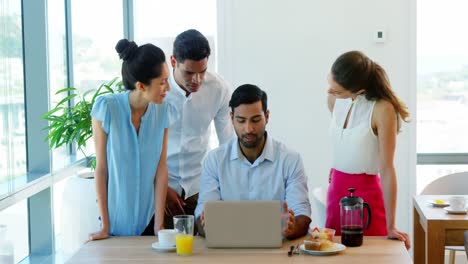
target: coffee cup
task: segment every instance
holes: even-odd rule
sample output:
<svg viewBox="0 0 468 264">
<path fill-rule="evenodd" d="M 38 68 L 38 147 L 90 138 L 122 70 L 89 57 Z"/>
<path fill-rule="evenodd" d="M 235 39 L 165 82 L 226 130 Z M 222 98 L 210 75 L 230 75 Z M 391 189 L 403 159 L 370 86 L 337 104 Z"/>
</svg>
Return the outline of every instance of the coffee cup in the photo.
<svg viewBox="0 0 468 264">
<path fill-rule="evenodd" d="M 176 237 L 177 231 L 173 229 L 163 229 L 158 231 L 158 236 L 159 246 L 164 247 L 175 247 L 176 243 Z"/>
<path fill-rule="evenodd" d="M 451 197 L 450 197 L 449 201 L 451 209 L 461 211 L 461 210 L 465 210 L 466 205 L 466 201 L 465 197 L 461 196 L 453 196 Z"/>
</svg>

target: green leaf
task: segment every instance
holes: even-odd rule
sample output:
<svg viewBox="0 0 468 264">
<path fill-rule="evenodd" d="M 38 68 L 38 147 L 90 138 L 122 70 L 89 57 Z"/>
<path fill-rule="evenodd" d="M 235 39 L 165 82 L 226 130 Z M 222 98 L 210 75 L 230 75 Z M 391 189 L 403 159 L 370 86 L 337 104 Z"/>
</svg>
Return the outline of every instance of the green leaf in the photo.
<svg viewBox="0 0 468 264">
<path fill-rule="evenodd" d="M 60 146 L 64 143 L 60 144 L 60 141 L 64 139 L 62 137 L 63 135 L 63 127 L 59 127 L 55 132 L 55 133 L 49 135 L 51 136 L 50 140 L 50 146 L 55 146 L 55 148 L 61 147 Z"/>
<path fill-rule="evenodd" d="M 42 118 L 45 119 L 50 116 L 56 112 L 64 109 L 64 107 L 58 106 L 56 106 L 56 107 L 48 111 L 47 113 L 43 114 Z"/>
<path fill-rule="evenodd" d="M 60 94 L 64 92 L 76 91 L 78 90 L 77 88 L 69 87 L 68 88 L 64 88 L 60 90 L 55 93 L 56 95 Z"/>
<path fill-rule="evenodd" d="M 78 96 L 77 94 L 72 94 L 64 98 L 58 103 L 57 102 L 57 106 L 59 106 L 65 103 L 65 102 L 69 102 L 72 99 Z"/>
</svg>

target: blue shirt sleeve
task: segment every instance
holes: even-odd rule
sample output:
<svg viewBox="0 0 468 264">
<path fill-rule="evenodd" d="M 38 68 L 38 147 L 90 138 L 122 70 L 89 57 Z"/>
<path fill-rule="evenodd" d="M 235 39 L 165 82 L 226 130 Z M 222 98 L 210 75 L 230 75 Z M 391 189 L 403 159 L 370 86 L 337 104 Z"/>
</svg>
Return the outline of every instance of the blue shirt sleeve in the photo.
<svg viewBox="0 0 468 264">
<path fill-rule="evenodd" d="M 200 217 L 203 210 L 203 203 L 206 201 L 217 200 L 221 200 L 220 190 L 219 177 L 217 170 L 218 165 L 216 161 L 216 156 L 214 151 L 212 151 L 207 156 L 203 163 L 202 173 L 200 179 L 200 186 L 204 186 L 200 190 L 197 206 L 195 212 L 195 216 L 196 218 Z"/>
<path fill-rule="evenodd" d="M 102 122 L 102 127 L 106 134 L 109 134 L 110 120 L 109 111 L 107 101 L 105 96 L 99 96 L 94 103 L 91 113 L 91 116 L 96 119 Z"/>
<path fill-rule="evenodd" d="M 293 210 L 293 211 L 296 216 L 303 215 L 311 217 L 311 208 L 309 200 L 308 193 L 307 180 L 302 160 L 299 154 L 295 153 L 291 162 L 290 167 L 288 170 L 289 177 L 288 175 L 286 183 L 285 199 L 287 203 L 289 209 Z"/>
</svg>

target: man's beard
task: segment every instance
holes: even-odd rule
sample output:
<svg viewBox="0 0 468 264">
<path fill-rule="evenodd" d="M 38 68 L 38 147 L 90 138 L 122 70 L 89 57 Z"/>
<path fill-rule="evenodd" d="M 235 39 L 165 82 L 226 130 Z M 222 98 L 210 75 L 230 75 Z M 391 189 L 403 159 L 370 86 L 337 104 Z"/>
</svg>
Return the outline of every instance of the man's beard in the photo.
<svg viewBox="0 0 468 264">
<path fill-rule="evenodd" d="M 259 136 L 255 134 L 245 134 L 240 137 L 239 141 L 242 146 L 246 148 L 255 148 L 259 146 L 263 139 L 264 137 L 262 132 Z M 243 140 L 245 136 L 255 136 L 255 140 L 253 141 L 248 142 Z"/>
</svg>

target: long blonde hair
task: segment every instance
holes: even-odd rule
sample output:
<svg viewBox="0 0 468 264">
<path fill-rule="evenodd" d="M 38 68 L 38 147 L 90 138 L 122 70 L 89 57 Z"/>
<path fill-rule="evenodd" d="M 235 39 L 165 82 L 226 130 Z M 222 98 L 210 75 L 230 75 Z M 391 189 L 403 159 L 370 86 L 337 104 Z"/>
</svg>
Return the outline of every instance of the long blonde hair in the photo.
<svg viewBox="0 0 468 264">
<path fill-rule="evenodd" d="M 333 64 L 331 70 L 333 80 L 339 84 L 345 89 L 356 94 L 359 90 L 364 89 L 366 99 L 371 100 L 378 100 L 382 99 L 391 103 L 396 110 L 398 122 L 398 130 L 400 130 L 402 120 L 409 123 L 409 112 L 407 106 L 397 97 L 392 89 L 387 75 L 384 69 L 361 52 L 357 51 L 350 51 L 339 56 Z"/>
</svg>

